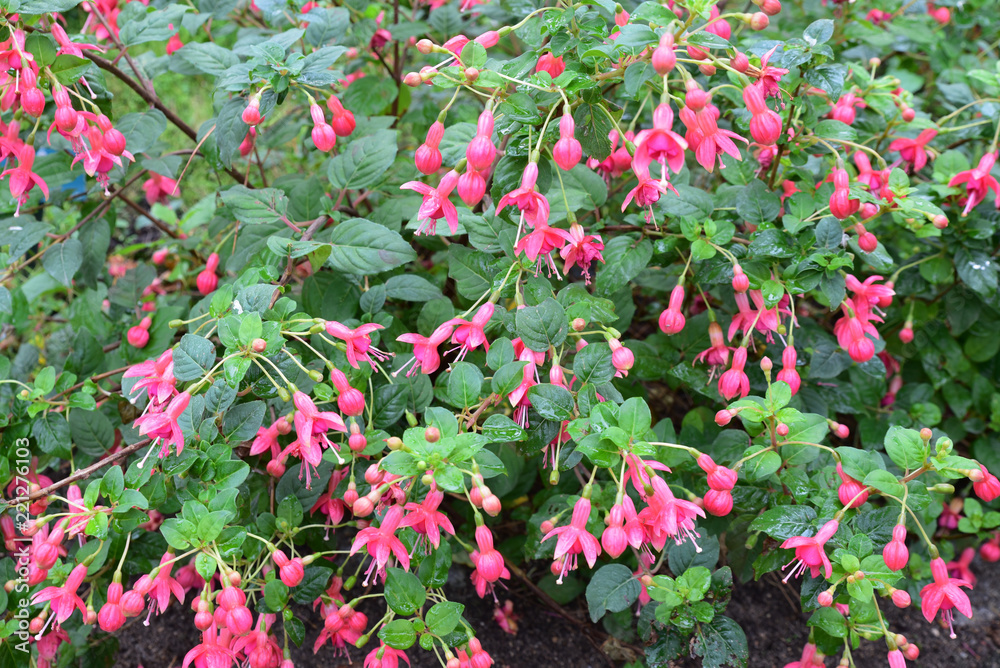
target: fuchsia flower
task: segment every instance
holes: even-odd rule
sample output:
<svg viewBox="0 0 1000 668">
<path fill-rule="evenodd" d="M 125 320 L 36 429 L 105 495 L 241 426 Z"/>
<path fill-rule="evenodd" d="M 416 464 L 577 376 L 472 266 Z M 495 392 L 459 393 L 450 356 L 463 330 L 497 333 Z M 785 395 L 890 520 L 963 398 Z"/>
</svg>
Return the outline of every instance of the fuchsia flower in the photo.
<svg viewBox="0 0 1000 668">
<path fill-rule="evenodd" d="M 135 424 L 139 429 L 140 434 L 152 438 L 155 445 L 158 440 L 162 446 L 158 457 L 162 459 L 168 455 L 170 445 L 174 445 L 176 449 L 176 455 L 180 455 L 184 447 L 184 435 L 178 423 L 179 418 L 189 404 L 191 397 L 190 393 L 186 391 L 173 398 L 165 408 L 161 406 L 153 406 L 151 410 L 135 420 Z M 145 461 L 145 457 L 139 465 L 141 469 Z"/>
<path fill-rule="evenodd" d="M 62 586 L 53 586 L 47 587 L 34 595 L 31 603 L 35 605 L 49 601 L 57 623 L 61 625 L 69 618 L 75 609 L 79 609 L 82 616 L 86 617 L 87 613 L 85 604 L 77 592 L 87 574 L 88 567 L 83 564 L 78 564 L 73 569 L 65 582 Z"/>
<path fill-rule="evenodd" d="M 537 163 L 529 162 L 523 173 L 520 187 L 502 196 L 497 205 L 496 216 L 508 205 L 513 205 L 518 208 L 524 220 L 533 227 L 540 222 L 543 224 L 547 223 L 550 209 L 547 199 L 535 190 L 538 173 Z"/>
<path fill-rule="evenodd" d="M 397 650 L 383 643 L 379 647 L 372 650 L 367 656 L 364 662 L 364 668 L 398 668 L 399 664 L 399 659 L 402 658 L 408 666 L 410 662 L 406 654 L 401 650 Z"/>
<path fill-rule="evenodd" d="M 133 387 L 131 391 L 136 392 L 146 388 L 150 401 L 162 403 L 175 393 L 175 379 L 173 373 L 174 366 L 172 356 L 173 349 L 169 348 L 154 360 L 148 360 L 130 367 L 123 375 L 124 378 L 141 378 Z"/>
<path fill-rule="evenodd" d="M 582 144 L 574 137 L 575 127 L 575 122 L 568 108 L 564 108 L 564 113 L 560 120 L 560 138 L 552 148 L 553 159 L 560 168 L 567 171 L 571 169 L 579 163 L 582 157 Z"/>
<path fill-rule="evenodd" d="M 824 525 L 814 537 L 797 536 L 786 540 L 782 543 L 781 548 L 786 549 L 795 549 L 795 559 L 784 566 L 782 570 L 793 564 L 795 565 L 782 580 L 786 583 L 789 579 L 797 576 L 809 568 L 813 578 L 817 577 L 821 568 L 826 578 L 830 578 L 832 574 L 832 565 L 824 549 L 825 544 L 836 532 L 839 526 L 839 521 L 831 520 Z"/>
<path fill-rule="evenodd" d="M 778 47 L 777 44 L 761 57 L 761 64 L 760 68 L 752 68 L 747 71 L 753 74 L 757 77 L 756 85 L 762 88 L 766 97 L 781 97 L 781 91 L 779 85 L 782 76 L 788 73 L 787 69 L 770 66 L 768 63 Z"/>
<path fill-rule="evenodd" d="M 712 105 L 708 105 L 695 114 L 697 125 L 701 138 L 695 151 L 696 159 L 707 171 L 712 172 L 717 158 L 721 170 L 725 166 L 721 159 L 723 154 L 729 155 L 738 161 L 743 160 L 739 150 L 732 140 L 736 139 L 748 144 L 748 140 L 729 130 L 720 129 L 717 124 L 718 110 Z"/>
<path fill-rule="evenodd" d="M 996 154 L 988 153 L 982 156 L 976 168 L 958 173 L 947 184 L 952 187 L 965 184 L 966 190 L 966 203 L 961 215 L 965 216 L 987 197 L 988 191 L 992 190 L 996 195 L 996 206 L 1000 209 L 1000 184 L 990 173 L 996 161 Z M 13 181 L 12 183 L 12 195 L 13 193 Z"/>
<path fill-rule="evenodd" d="M 446 341 L 451 336 L 454 325 L 449 321 L 436 328 L 429 338 L 415 333 L 407 333 L 397 337 L 396 341 L 413 344 L 413 359 L 393 374 L 397 374 L 409 365 L 413 364 L 405 375 L 408 377 L 414 375 L 419 371 L 425 374 L 431 374 L 439 368 L 441 361 L 438 346 Z"/>
<path fill-rule="evenodd" d="M 907 170 L 913 172 L 918 172 L 925 166 L 928 160 L 927 144 L 935 138 L 938 133 L 937 129 L 929 128 L 922 131 L 915 139 L 905 138 L 896 139 L 890 143 L 889 150 L 899 152 L 901 160 L 907 163 Z"/>
<path fill-rule="evenodd" d="M 586 527 L 591 512 L 591 503 L 589 499 L 581 497 L 575 504 L 570 525 L 555 528 L 542 538 L 543 542 L 554 536 L 558 536 L 554 557 L 555 561 L 562 561 L 562 569 L 556 583 L 561 584 L 566 573 L 577 568 L 577 557 L 582 551 L 590 568 L 595 565 L 597 556 L 601 554 L 601 547 L 599 541 L 589 533 Z"/>
<path fill-rule="evenodd" d="M 720 325 L 716 321 L 711 321 L 708 326 L 708 332 L 711 346 L 695 356 L 692 365 L 701 362 L 707 362 L 713 369 L 714 374 L 714 367 L 725 366 L 728 362 L 731 348 L 726 345 L 724 336 Z"/>
<path fill-rule="evenodd" d="M 237 659 L 235 652 L 219 642 L 219 636 L 214 624 L 202 633 L 202 642 L 190 650 L 185 656 L 181 668 L 187 668 L 193 661 L 198 666 L 203 666 L 207 668 L 229 668 Z"/>
<path fill-rule="evenodd" d="M 649 542 L 658 550 L 663 550 L 666 540 L 671 537 L 678 546 L 688 539 L 691 539 L 697 552 L 701 551 L 694 538 L 701 536 L 695 530 L 694 517 L 705 517 L 705 512 L 694 503 L 674 497 L 667 484 L 661 477 L 652 477 L 651 483 L 654 493 L 648 499 L 648 506 L 638 512 L 638 519 L 642 524 Z"/>
<path fill-rule="evenodd" d="M 327 321 L 324 327 L 329 335 L 344 341 L 346 345 L 346 354 L 349 364 L 356 369 L 360 368 L 359 361 L 368 362 L 375 370 L 375 362 L 372 357 L 380 360 L 388 359 L 389 355 L 371 347 L 370 333 L 385 328 L 381 324 L 371 323 L 363 324 L 355 329 L 351 329 L 336 321 Z"/>
<path fill-rule="evenodd" d="M 867 106 L 863 99 L 859 98 L 852 93 L 846 93 L 840 97 L 832 107 L 830 114 L 830 118 L 841 121 L 848 125 L 852 124 L 856 117 L 856 107 L 864 108 Z"/>
<path fill-rule="evenodd" d="M 351 547 L 350 556 L 356 553 L 364 546 L 372 559 L 363 584 L 367 586 L 373 572 L 384 579 L 386 566 L 393 555 L 405 571 L 409 568 L 410 557 L 403 543 L 394 535 L 403 520 L 404 510 L 399 506 L 392 506 L 387 510 L 378 527 L 368 527 L 359 531 Z"/>
<path fill-rule="evenodd" d="M 535 71 L 538 72 L 546 72 L 554 79 L 561 75 L 565 69 L 565 64 L 561 56 L 557 57 L 550 52 L 547 52 L 539 57 Z"/>
<path fill-rule="evenodd" d="M 661 180 L 666 181 L 668 168 L 675 173 L 679 173 L 684 166 L 684 153 L 688 146 L 684 138 L 672 131 L 674 120 L 674 113 L 668 103 L 662 103 L 655 108 L 653 115 L 653 129 L 640 131 L 635 138 L 636 149 L 633 161 L 633 168 L 637 174 L 648 171 L 649 165 L 653 162 L 658 162 L 661 167 Z"/>
<path fill-rule="evenodd" d="M 954 639 L 956 635 L 953 628 L 953 610 L 957 610 L 965 616 L 971 619 L 973 613 L 970 600 L 960 587 L 972 588 L 971 584 L 965 580 L 949 577 L 947 567 L 943 559 L 939 557 L 931 560 L 931 568 L 934 581 L 921 589 L 921 610 L 928 622 L 932 621 L 939 611 L 949 627 L 950 637 Z"/>
<path fill-rule="evenodd" d="M 795 349 L 791 344 L 784 349 L 782 356 L 782 368 L 776 376 L 776 380 L 786 382 L 789 386 L 793 396 L 797 393 L 801 386 L 801 378 L 796 368 L 797 360 L 797 354 Z"/>
<path fill-rule="evenodd" d="M 683 302 L 685 297 L 685 290 L 683 284 L 679 282 L 672 290 L 669 299 L 668 306 L 660 315 L 658 319 L 658 325 L 663 332 L 669 335 L 677 334 L 682 331 L 686 323 L 686 319 L 682 311 Z"/>
<path fill-rule="evenodd" d="M 142 186 L 145 196 L 146 201 L 150 205 L 157 203 L 165 204 L 169 197 L 179 197 L 180 193 L 178 183 L 176 180 L 159 174 L 154 172 L 150 172 L 150 178 L 145 181 Z"/>
<path fill-rule="evenodd" d="M 982 479 L 975 481 L 973 485 L 974 491 L 979 498 L 986 502 L 990 502 L 1000 496 L 1000 480 L 994 475 L 989 472 L 986 467 L 980 464 L 980 469 L 982 473 Z"/>
<path fill-rule="evenodd" d="M 448 198 L 458 183 L 459 175 L 453 168 L 441 180 L 438 186 L 434 188 L 422 182 L 413 181 L 403 184 L 400 188 L 416 191 L 424 196 L 423 201 L 418 210 L 417 217 L 421 224 L 414 235 L 436 235 L 436 224 L 439 219 L 444 218 L 452 234 L 457 233 L 458 223 L 458 216 L 456 207 Z"/>
<path fill-rule="evenodd" d="M 568 231 L 554 228 L 554 232 L 560 235 L 568 243 L 560 251 L 560 255 L 565 262 L 562 274 L 567 275 L 573 266 L 578 266 L 583 274 L 586 284 L 590 284 L 590 266 L 594 260 L 605 262 L 601 251 L 605 248 L 600 236 L 587 234 L 583 227 L 574 222 Z"/>
<path fill-rule="evenodd" d="M 720 376 L 718 387 L 719 392 L 726 400 L 730 400 L 738 395 L 742 398 L 747 396 L 750 390 L 748 377 L 744 370 L 745 365 L 747 358 L 747 349 L 744 347 L 739 347 L 734 351 L 732 366 Z"/>
<path fill-rule="evenodd" d="M 441 529 L 453 535 L 456 533 L 447 515 L 437 510 L 444 497 L 443 492 L 436 490 L 430 490 L 422 503 L 408 502 L 405 507 L 408 513 L 399 526 L 414 528 L 415 532 L 426 537 L 428 543 L 436 549 L 440 542 Z"/>
<path fill-rule="evenodd" d="M 498 580 L 510 578 L 510 573 L 506 567 L 502 554 L 493 547 L 493 537 L 488 527 L 481 525 L 476 528 L 475 534 L 478 550 L 473 551 L 470 556 L 476 568 L 471 577 L 478 594 L 482 598 L 487 591 L 492 591 L 492 587 Z"/>
<path fill-rule="evenodd" d="M 456 359 L 463 360 L 467 353 L 481 346 L 488 352 L 489 344 L 485 334 L 484 329 L 492 317 L 496 306 L 490 301 L 480 307 L 470 321 L 460 318 L 454 318 L 444 323 L 457 326 L 451 337 L 451 343 L 460 344 L 460 351 Z"/>
<path fill-rule="evenodd" d="M 623 212 L 634 198 L 639 208 L 646 208 L 645 220 L 648 224 L 653 219 L 652 205 L 658 201 L 661 195 L 669 190 L 677 194 L 676 190 L 668 181 L 652 179 L 648 172 L 637 173 L 638 183 L 627 195 L 622 205 Z"/>
<path fill-rule="evenodd" d="M 347 429 L 343 419 L 336 413 L 319 410 L 309 395 L 297 390 L 293 395 L 293 402 L 297 410 L 294 417 L 294 424 L 297 437 L 280 455 L 282 461 L 289 456 L 295 456 L 302 460 L 301 475 L 304 470 L 306 477 L 306 487 L 310 488 L 312 471 L 322 462 L 322 449 L 333 446 L 326 433 L 331 429 L 346 433 Z"/>
<path fill-rule="evenodd" d="M 528 425 L 527 410 L 531 403 L 528 397 L 528 390 L 538 383 L 535 379 L 536 374 L 535 353 L 525 347 L 518 360 L 527 362 L 522 370 L 522 382 L 508 394 L 508 399 L 514 409 L 514 420 L 525 429 Z"/>
<path fill-rule="evenodd" d="M 171 575 L 173 563 L 169 563 L 174 557 L 173 553 L 167 552 L 161 556 L 156 575 L 153 579 L 153 585 L 149 592 L 150 599 L 155 601 L 160 613 L 165 612 L 170 602 L 170 596 L 172 593 L 178 601 L 183 603 L 185 590 Z"/>
<path fill-rule="evenodd" d="M 529 261 L 539 260 L 539 266 L 543 262 L 549 266 L 550 270 L 554 271 L 555 267 L 550 255 L 551 251 L 561 247 L 566 243 L 560 229 L 549 227 L 546 222 L 538 221 L 535 225 L 533 231 L 520 237 L 515 246 L 515 253 L 519 254 L 523 252 Z"/>
<path fill-rule="evenodd" d="M 0 179 L 9 176 L 9 189 L 17 204 L 14 215 L 17 218 L 20 214 L 20 206 L 27 202 L 28 194 L 33 187 L 38 186 L 47 200 L 49 192 L 46 182 L 39 176 L 33 172 L 33 164 L 35 157 L 35 149 L 26 143 L 19 146 L 8 146 L 9 151 L 16 157 L 17 167 L 10 167 L 0 174 Z"/>
</svg>

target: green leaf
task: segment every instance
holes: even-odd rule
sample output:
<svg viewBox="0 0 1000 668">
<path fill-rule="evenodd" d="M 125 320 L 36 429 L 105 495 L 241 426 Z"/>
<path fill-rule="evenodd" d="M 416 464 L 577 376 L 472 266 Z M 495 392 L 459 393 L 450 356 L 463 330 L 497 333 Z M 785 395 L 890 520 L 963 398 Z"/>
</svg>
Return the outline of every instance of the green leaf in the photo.
<svg viewBox="0 0 1000 668">
<path fill-rule="evenodd" d="M 109 419 L 98 411 L 74 410 L 70 412 L 69 421 L 70 431 L 73 441 L 79 449 L 90 456 L 101 456 L 114 445 L 114 429 Z"/>
<path fill-rule="evenodd" d="M 746 636 L 739 624 L 730 618 L 723 616 L 716 616 L 710 623 L 701 625 L 696 632 L 692 648 L 694 655 L 702 657 L 702 668 L 721 668 L 725 666 L 733 668 L 743 668 L 747 665 L 749 654 Z"/>
<path fill-rule="evenodd" d="M 566 388 L 546 383 L 532 386 L 528 391 L 528 396 L 535 411 L 546 420 L 561 421 L 572 419 L 574 407 L 574 400 L 572 395 Z"/>
<path fill-rule="evenodd" d="M 412 624 L 409 620 L 397 619 L 387 624 L 380 629 L 378 635 L 388 646 L 398 650 L 405 650 L 411 647 L 416 641 L 416 633 Z"/>
<path fill-rule="evenodd" d="M 646 401 L 638 397 L 633 397 L 626 400 L 620 407 L 618 418 L 618 425 L 633 439 L 641 439 L 651 427 L 652 416 Z"/>
<path fill-rule="evenodd" d="M 357 190 L 369 187 L 384 179 L 389 168 L 395 160 L 397 152 L 397 139 L 395 130 L 379 130 L 373 134 L 353 141 L 339 154 L 331 159 L 327 172 L 331 185 L 338 190 Z"/>
<path fill-rule="evenodd" d="M 455 406 L 466 407 L 472 406 L 478 402 L 482 392 L 482 386 L 484 378 L 482 371 L 476 366 L 466 362 L 456 362 L 452 366 L 448 379 L 448 395 Z"/>
<path fill-rule="evenodd" d="M 104 494 L 113 501 L 117 501 L 124 489 L 124 476 L 121 467 L 117 466 L 111 466 L 102 479 L 101 488 Z"/>
<path fill-rule="evenodd" d="M 536 306 L 530 306 L 517 310 L 515 320 L 517 334 L 529 349 L 538 352 L 544 352 L 549 350 L 550 346 L 559 346 L 566 338 L 568 331 L 568 323 L 564 309 L 555 299 L 549 298 Z"/>
<path fill-rule="evenodd" d="M 200 379 L 214 366 L 216 353 L 214 344 L 206 338 L 192 334 L 185 334 L 182 338 L 180 344 L 175 349 L 173 355 L 175 378 L 180 381 L 190 381 Z"/>
<path fill-rule="evenodd" d="M 821 608 L 814 612 L 806 624 L 819 628 L 829 635 L 836 638 L 843 638 L 847 637 L 848 629 L 847 619 L 839 611 L 832 607 L 827 608 Z"/>
<path fill-rule="evenodd" d="M 73 237 L 61 243 L 53 244 L 47 251 L 43 257 L 43 265 L 47 273 L 64 285 L 68 287 L 72 284 L 73 277 L 80 268 L 83 262 L 83 248 L 81 242 Z"/>
<path fill-rule="evenodd" d="M 857 131 L 850 126 L 841 121 L 833 119 L 828 119 L 819 122 L 813 130 L 813 134 L 817 137 L 828 140 L 839 141 L 848 141 L 855 142 L 857 139 Z"/>
<path fill-rule="evenodd" d="M 262 424 L 266 408 L 264 401 L 253 401 L 231 407 L 225 414 L 223 422 L 223 432 L 229 441 L 244 441 L 253 438 Z"/>
<path fill-rule="evenodd" d="M 736 199 L 736 209 L 738 214 L 749 223 L 756 225 L 776 222 L 781 206 L 779 196 L 769 189 L 765 183 L 759 180 L 753 180 L 741 190 Z"/>
<path fill-rule="evenodd" d="M 385 284 L 387 298 L 403 301 L 416 302 L 425 302 L 442 297 L 440 289 L 425 278 L 410 273 L 389 278 Z"/>
<path fill-rule="evenodd" d="M 783 540 L 812 531 L 818 513 L 811 507 L 800 505 L 785 505 L 766 510 L 753 521 L 750 526 L 750 531 L 762 531 L 778 540 Z"/>
<path fill-rule="evenodd" d="M 834 30 L 834 21 L 830 19 L 822 19 L 812 22 L 806 29 L 803 34 L 803 38 L 809 46 L 814 46 L 826 43 L 832 37 Z"/>
<path fill-rule="evenodd" d="M 360 275 L 379 273 L 416 259 L 416 254 L 407 242 L 396 232 L 365 219 L 353 218 L 338 224 L 333 230 L 329 238 L 331 253 L 327 261 L 328 265 L 340 273 Z"/>
<path fill-rule="evenodd" d="M 486 419 L 482 426 L 482 434 L 488 438 L 491 443 L 502 442 L 510 442 L 524 440 L 527 436 L 525 430 L 522 428 L 510 418 L 505 415 L 499 414 L 493 414 Z"/>
<path fill-rule="evenodd" d="M 202 73 L 212 76 L 217 77 L 227 70 L 240 62 L 239 57 L 231 51 L 213 42 L 192 42 L 183 46 L 175 55 Z"/>
<path fill-rule="evenodd" d="M 240 184 L 221 192 L 222 201 L 237 220 L 245 224 L 262 225 L 286 220 L 288 204 L 287 196 L 280 190 L 273 188 L 250 189 Z"/>
<path fill-rule="evenodd" d="M 928 454 L 928 449 L 921 438 L 918 431 L 897 426 L 891 426 L 887 432 L 884 441 L 886 452 L 892 461 L 905 470 L 916 470 L 922 466 Z"/>
<path fill-rule="evenodd" d="M 608 564 L 597 570 L 593 575 L 587 587 L 586 595 L 589 611 L 592 621 L 596 623 L 608 612 L 619 612 L 628 608 L 638 599 L 641 591 L 641 585 L 628 567 L 621 564 Z"/>
<path fill-rule="evenodd" d="M 264 588 L 264 600 L 269 610 L 273 612 L 279 612 L 284 608 L 287 603 L 289 595 L 289 588 L 279 579 L 274 579 L 267 583 Z"/>
<path fill-rule="evenodd" d="M 416 576 L 401 569 L 391 567 L 386 569 L 386 578 L 384 592 L 387 605 L 398 615 L 407 616 L 415 614 L 423 605 L 426 599 L 426 592 L 424 586 Z"/>
<path fill-rule="evenodd" d="M 465 606 L 459 603 L 450 601 L 443 601 L 436 604 L 429 609 L 425 617 L 425 621 L 432 632 L 440 636 L 446 635 L 455 629 L 458 625 L 461 619 Z"/>
</svg>

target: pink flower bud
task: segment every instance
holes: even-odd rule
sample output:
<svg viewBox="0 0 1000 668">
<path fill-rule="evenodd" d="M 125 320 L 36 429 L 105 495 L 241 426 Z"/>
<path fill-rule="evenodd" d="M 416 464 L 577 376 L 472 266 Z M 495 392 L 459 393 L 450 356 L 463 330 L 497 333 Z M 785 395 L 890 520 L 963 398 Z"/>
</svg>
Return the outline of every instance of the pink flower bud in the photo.
<svg viewBox="0 0 1000 668">
<path fill-rule="evenodd" d="M 855 225 L 855 230 L 858 235 L 858 244 L 862 251 L 866 253 L 872 253 L 877 249 L 878 241 L 875 235 L 867 230 L 862 224 Z"/>
<path fill-rule="evenodd" d="M 893 603 L 899 608 L 905 608 L 909 606 L 911 602 L 911 596 L 904 590 L 900 589 L 896 589 L 891 596 Z"/>
<path fill-rule="evenodd" d="M 904 327 L 900 331 L 898 335 L 901 342 L 905 344 L 908 344 L 912 342 L 914 338 L 914 332 L 912 328 L 912 324 L 908 320 Z"/>
<path fill-rule="evenodd" d="M 360 517 L 367 517 L 374 511 L 374 503 L 366 497 L 359 497 L 353 504 L 352 511 L 355 516 Z"/>
<path fill-rule="evenodd" d="M 28 87 L 22 91 L 20 99 L 21 105 L 25 112 L 31 116 L 37 118 L 44 112 L 45 102 L 45 96 L 43 91 L 36 87 Z"/>
<path fill-rule="evenodd" d="M 749 59 L 743 52 L 737 51 L 730 60 L 730 66 L 735 70 L 741 73 L 745 73 L 749 67 Z"/>
<path fill-rule="evenodd" d="M 502 511 L 502 505 L 500 499 L 495 494 L 491 494 L 485 497 L 484 496 L 482 507 L 485 512 L 492 517 L 496 517 Z"/>
<path fill-rule="evenodd" d="M 733 268 L 734 276 L 732 282 L 732 286 L 734 291 L 741 294 L 747 292 L 750 286 L 750 281 L 739 264 L 735 264 Z"/>
<path fill-rule="evenodd" d="M 336 142 L 336 134 L 332 126 L 324 122 L 323 123 L 314 125 L 311 134 L 312 139 L 317 149 L 323 152 L 328 152 L 333 148 Z"/>
<path fill-rule="evenodd" d="M 565 69 L 565 64 L 562 57 L 556 57 L 550 51 L 540 56 L 536 68 L 536 72 L 547 72 L 552 79 L 559 77 Z"/>
<path fill-rule="evenodd" d="M 252 614 L 246 606 L 239 606 L 234 608 L 226 613 L 226 626 L 234 635 L 239 636 L 248 633 L 252 626 L 253 621 Z"/>
<path fill-rule="evenodd" d="M 705 493 L 703 502 L 705 510 L 713 516 L 722 517 L 726 516 L 732 511 L 734 503 L 732 495 L 729 491 L 710 489 Z"/>
<path fill-rule="evenodd" d="M 281 581 L 288 587 L 294 587 L 301 583 L 304 577 L 304 566 L 301 558 L 296 557 L 290 560 L 284 565 L 279 568 L 279 576 Z"/>
<path fill-rule="evenodd" d="M 817 601 L 821 607 L 828 607 L 832 606 L 833 602 L 833 596 L 830 591 L 823 590 L 817 597 Z"/>
<path fill-rule="evenodd" d="M 757 5 L 760 7 L 763 12 L 769 16 L 774 16 L 780 13 L 782 8 L 780 0 L 764 0 Z"/>
<path fill-rule="evenodd" d="M 979 553 L 983 560 L 987 562 L 994 563 L 1000 560 L 1000 545 L 991 541 L 983 544 L 979 549 Z"/>
<path fill-rule="evenodd" d="M 769 24 L 769 19 L 768 15 L 762 12 L 756 12 L 751 16 L 749 24 L 750 28 L 755 31 L 760 31 L 766 29 Z"/>
<path fill-rule="evenodd" d="M 490 135 L 477 134 L 469 143 L 466 150 L 466 158 L 470 167 L 477 171 L 484 171 L 489 170 L 492 165 L 496 155 L 496 149 L 493 143 Z"/>
<path fill-rule="evenodd" d="M 286 466 L 282 461 L 275 459 L 268 462 L 266 469 L 269 475 L 275 478 L 279 478 L 283 476 L 286 470 Z"/>
<path fill-rule="evenodd" d="M 205 269 L 198 274 L 196 282 L 199 292 L 204 295 L 207 295 L 211 293 L 217 288 L 218 282 L 218 278 L 215 273 L 207 269 Z"/>
<path fill-rule="evenodd" d="M 140 349 L 146 346 L 148 343 L 150 336 L 149 332 L 145 329 L 138 325 L 129 328 L 127 335 L 127 341 L 132 346 Z"/>
<path fill-rule="evenodd" d="M 457 191 L 460 198 L 465 204 L 471 208 L 476 206 L 483 199 L 486 189 L 486 183 L 485 179 L 481 173 L 471 168 L 471 166 L 458 179 Z"/>
<path fill-rule="evenodd" d="M 250 126 L 257 126 L 262 120 L 259 107 L 260 98 L 255 95 L 250 98 L 247 105 L 244 109 L 241 116 L 242 121 Z"/>
<path fill-rule="evenodd" d="M 658 75 L 665 76 L 671 72 L 676 66 L 676 55 L 673 49 L 674 45 L 673 35 L 668 29 L 660 39 L 658 46 L 654 50 L 650 61 Z"/>
<path fill-rule="evenodd" d="M 783 437 L 787 437 L 789 432 L 789 428 L 787 424 L 783 423 L 779 423 L 776 428 L 776 432 L 779 436 Z"/>
<path fill-rule="evenodd" d="M 715 421 L 717 425 L 721 427 L 729 424 L 734 416 L 732 412 L 727 409 L 722 409 L 716 413 L 715 417 Z"/>
<path fill-rule="evenodd" d="M 155 251 L 152 256 L 152 261 L 157 265 L 162 265 L 166 259 L 169 253 L 169 249 L 165 248 L 162 248 Z"/>
<path fill-rule="evenodd" d="M 702 89 L 698 85 L 694 80 L 689 80 L 685 97 L 685 105 L 694 111 L 700 111 L 705 107 L 708 101 L 708 94 Z"/>
<path fill-rule="evenodd" d="M 634 365 L 634 354 L 626 347 L 618 343 L 617 347 L 612 345 L 612 361 L 614 368 L 624 376 L 627 376 L 628 372 Z"/>
</svg>

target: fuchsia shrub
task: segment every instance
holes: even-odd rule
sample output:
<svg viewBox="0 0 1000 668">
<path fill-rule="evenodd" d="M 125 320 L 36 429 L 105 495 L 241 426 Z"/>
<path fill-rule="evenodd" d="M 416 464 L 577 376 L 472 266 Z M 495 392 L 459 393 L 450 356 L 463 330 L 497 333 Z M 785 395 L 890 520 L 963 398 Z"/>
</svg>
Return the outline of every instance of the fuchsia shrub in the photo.
<svg viewBox="0 0 1000 668">
<path fill-rule="evenodd" d="M 515 577 L 588 609 L 592 621 L 645 651 L 644 664 L 655 668 L 688 653 L 710 666 L 755 666 L 740 625 L 724 614 L 734 582 L 775 572 L 799 588 L 810 636 L 795 666 L 850 665 L 861 640 L 884 643 L 891 668 L 918 658 L 920 640 L 895 634 L 882 609 L 915 607 L 954 636 L 955 615 L 973 616 L 974 563 L 1000 561 L 1000 416 L 997 272 L 1000 76 L 991 3 L 806 3 L 809 9 L 765 0 L 749 8 L 703 0 L 541 5 L 498 2 L 358 3 L 9 0 L 3 4 L 0 110 L 3 209 L 0 364 L 2 529 L 0 666 L 112 662 L 115 643 L 91 641 L 179 606 L 202 639 L 184 650 L 183 668 L 293 668 L 292 647 L 308 644 L 300 606 L 313 606 L 323 625 L 308 650 L 389 668 L 429 650 L 448 668 L 486 668 L 495 661 L 445 587 L 453 567 L 477 595 L 495 603 L 500 628 L 517 629 L 503 588 Z"/>
</svg>

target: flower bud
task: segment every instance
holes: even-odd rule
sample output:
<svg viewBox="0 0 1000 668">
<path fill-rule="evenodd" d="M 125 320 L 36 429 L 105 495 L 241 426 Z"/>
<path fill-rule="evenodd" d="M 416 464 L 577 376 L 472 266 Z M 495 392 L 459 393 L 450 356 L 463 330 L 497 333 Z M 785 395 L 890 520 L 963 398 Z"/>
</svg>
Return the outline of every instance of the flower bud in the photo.
<svg viewBox="0 0 1000 668">
<path fill-rule="evenodd" d="M 909 606 L 911 602 L 911 597 L 905 590 L 897 589 L 893 591 L 891 596 L 893 603 L 899 608 L 905 608 Z"/>
<path fill-rule="evenodd" d="M 750 28 L 755 31 L 761 31 L 768 27 L 769 23 L 769 19 L 768 15 L 762 12 L 756 12 L 751 17 L 749 23 Z"/>
<path fill-rule="evenodd" d="M 745 54 L 737 50 L 730 60 L 730 66 L 735 70 L 741 73 L 745 73 L 749 67 L 749 59 Z"/>
</svg>

